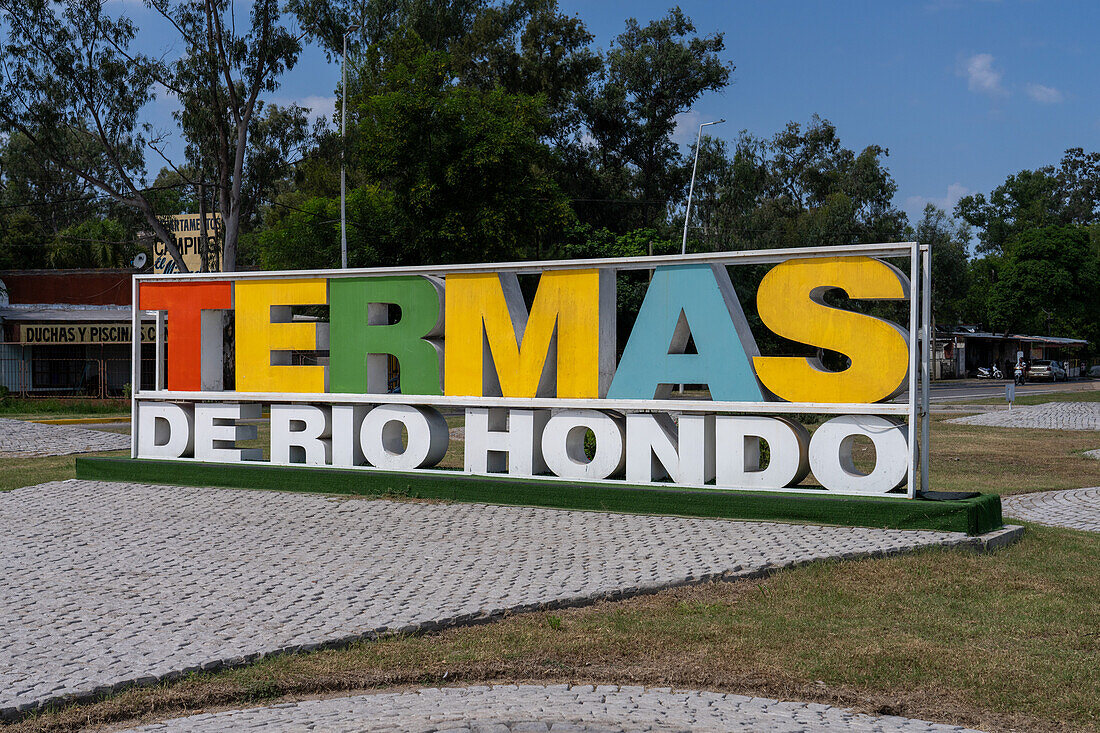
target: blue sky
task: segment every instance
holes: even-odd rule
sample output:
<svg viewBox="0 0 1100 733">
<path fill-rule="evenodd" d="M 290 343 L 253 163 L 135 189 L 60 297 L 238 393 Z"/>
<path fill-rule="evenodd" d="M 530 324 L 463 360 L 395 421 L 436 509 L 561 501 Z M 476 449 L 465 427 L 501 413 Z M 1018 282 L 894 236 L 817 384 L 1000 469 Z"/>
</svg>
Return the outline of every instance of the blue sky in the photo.
<svg viewBox="0 0 1100 733">
<path fill-rule="evenodd" d="M 928 0 L 924 2 L 774 2 L 681 2 L 680 7 L 693 19 L 700 34 L 724 33 L 727 59 L 737 66 L 727 90 L 703 97 L 683 119 L 676 137 L 690 146 L 698 123 L 725 117 L 727 124 L 707 128 L 712 135 L 732 141 L 743 128 L 757 136 L 771 136 L 790 120 L 805 122 L 815 113 L 835 123 L 845 146 L 858 150 L 873 143 L 890 149 L 887 164 L 899 186 L 896 202 L 914 221 L 927 200 L 949 209 L 962 194 L 990 191 L 1014 171 L 1057 163 L 1066 147 L 1100 150 L 1100 97 L 1097 92 L 1100 52 L 1095 41 L 1100 22 L 1100 3 L 1023 0 Z M 563 12 L 581 17 L 595 37 L 597 47 L 605 51 L 630 16 L 643 23 L 665 15 L 671 3 L 651 0 L 559 0 Z M 296 101 L 324 115 L 332 112 L 340 70 L 311 48 L 272 99 L 278 102 Z M 135 2 L 124 2 L 144 27 L 138 44 L 149 51 L 158 50 L 159 29 Z M 165 123 L 171 102 L 161 99 L 149 111 L 150 118 Z"/>
</svg>

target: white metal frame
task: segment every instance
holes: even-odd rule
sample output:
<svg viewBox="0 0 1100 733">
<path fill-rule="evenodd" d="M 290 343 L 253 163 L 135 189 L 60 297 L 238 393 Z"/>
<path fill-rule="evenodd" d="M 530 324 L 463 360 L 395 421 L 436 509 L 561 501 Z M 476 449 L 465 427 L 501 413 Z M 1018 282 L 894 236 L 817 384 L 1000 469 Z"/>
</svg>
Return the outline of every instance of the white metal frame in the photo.
<svg viewBox="0 0 1100 733">
<path fill-rule="evenodd" d="M 141 389 L 141 339 L 132 340 L 132 376 L 131 415 L 136 416 L 137 401 L 188 401 L 375 404 L 393 403 L 419 405 L 530 408 L 579 408 L 637 412 L 667 411 L 760 414 L 853 414 L 906 416 L 908 420 L 909 464 L 907 491 L 909 499 L 928 489 L 930 341 L 930 247 L 914 242 L 654 256 L 416 267 L 388 267 L 355 269 L 134 275 L 132 283 L 132 333 L 139 333 L 138 287 L 140 282 L 177 282 L 207 280 L 292 279 L 317 277 L 334 278 L 390 275 L 444 275 L 459 273 L 495 273 L 536 274 L 546 270 L 611 269 L 618 271 L 646 270 L 665 265 L 702 264 L 740 265 L 779 263 L 790 259 L 846 256 L 909 257 L 910 263 L 909 383 L 906 403 L 754 403 L 699 400 L 633 400 L 425 396 L 375 393 L 361 394 L 325 393 L 188 392 L 164 390 L 164 314 L 158 313 L 157 324 L 155 384 L 153 390 Z M 131 420 L 131 455 L 136 458 L 139 426 L 137 419 Z"/>
</svg>

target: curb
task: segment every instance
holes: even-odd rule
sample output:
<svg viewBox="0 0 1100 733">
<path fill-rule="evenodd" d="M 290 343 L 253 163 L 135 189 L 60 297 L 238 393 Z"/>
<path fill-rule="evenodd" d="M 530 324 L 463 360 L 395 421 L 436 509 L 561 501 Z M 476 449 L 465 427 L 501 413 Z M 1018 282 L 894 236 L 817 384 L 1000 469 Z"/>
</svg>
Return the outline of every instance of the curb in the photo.
<svg viewBox="0 0 1100 733">
<path fill-rule="evenodd" d="M 132 420 L 128 414 L 115 417 L 91 418 L 48 419 L 31 420 L 30 422 L 51 425 L 73 425 L 96 424 L 128 423 Z"/>
</svg>

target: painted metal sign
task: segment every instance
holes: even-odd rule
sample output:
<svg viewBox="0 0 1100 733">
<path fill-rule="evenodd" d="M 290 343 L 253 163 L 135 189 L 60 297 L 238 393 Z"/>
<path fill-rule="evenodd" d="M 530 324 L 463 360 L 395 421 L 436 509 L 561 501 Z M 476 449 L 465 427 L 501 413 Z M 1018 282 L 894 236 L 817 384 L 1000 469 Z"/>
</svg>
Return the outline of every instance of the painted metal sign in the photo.
<svg viewBox="0 0 1100 733">
<path fill-rule="evenodd" d="M 31 345 L 129 344 L 131 340 L 131 324 L 127 322 L 89 322 L 85 323 L 24 323 L 19 325 L 19 341 L 24 344 Z M 156 337 L 155 325 L 143 324 L 140 331 L 142 340 L 147 343 L 153 342 Z"/>
<path fill-rule="evenodd" d="M 201 272 L 204 253 L 202 233 L 202 217 L 198 214 L 181 214 L 164 217 L 163 222 L 176 239 L 176 243 L 185 264 L 190 272 Z M 205 250 L 207 262 L 207 272 L 219 272 L 222 268 L 221 217 L 219 213 L 207 214 L 207 226 L 208 234 Z M 164 243 L 158 240 L 153 245 L 153 273 L 169 274 L 178 272 L 176 266 Z"/>
<path fill-rule="evenodd" d="M 208 461 L 264 460 L 262 449 L 237 445 L 255 436 L 263 405 L 270 405 L 270 463 L 435 472 L 451 441 L 444 411 L 464 419 L 464 470 L 468 473 L 698 487 L 873 495 L 901 491 L 912 498 L 926 477 L 928 362 L 912 333 L 928 344 L 928 246 L 905 243 L 635 258 L 360 270 L 143 276 L 134 279 L 134 303 L 158 313 L 156 384 L 143 386 L 134 372 L 133 457 Z M 762 326 L 782 338 L 845 356 L 845 368 L 829 369 L 817 358 L 760 352 L 729 274 L 729 266 L 770 264 L 754 298 Z M 621 355 L 616 354 L 616 276 L 630 270 L 651 270 L 648 288 Z M 842 291 L 851 301 L 903 301 L 909 305 L 909 327 L 827 303 L 829 291 Z M 223 320 L 228 312 L 234 320 L 235 391 L 223 390 Z M 672 399 L 676 384 L 706 385 L 711 399 Z M 860 438 L 874 444 L 874 465 L 857 465 L 852 449 Z M 533 296 L 525 300 L 518 278 L 538 275 Z M 808 413 L 825 417 L 812 434 L 797 418 Z M 885 258 L 908 258 L 909 276 Z M 395 392 L 390 373 L 391 358 L 399 366 Z"/>
</svg>

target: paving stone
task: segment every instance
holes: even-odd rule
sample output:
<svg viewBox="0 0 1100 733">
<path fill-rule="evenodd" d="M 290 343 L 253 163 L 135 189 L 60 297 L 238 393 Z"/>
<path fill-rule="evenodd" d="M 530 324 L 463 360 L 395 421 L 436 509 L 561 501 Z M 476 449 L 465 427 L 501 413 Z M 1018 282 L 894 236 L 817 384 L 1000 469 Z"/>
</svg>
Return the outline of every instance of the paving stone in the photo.
<svg viewBox="0 0 1100 733">
<path fill-rule="evenodd" d="M 65 455 L 79 453 L 130 449 L 130 436 L 72 426 L 50 425 L 4 418 L 0 418 L 0 457 L 27 457 Z"/>
<path fill-rule="evenodd" d="M 601 695 L 603 702 L 588 699 L 586 691 L 579 699 L 576 690 L 537 686 L 498 686 L 490 688 L 453 688 L 444 696 L 424 696 L 424 692 L 380 693 L 343 698 L 299 702 L 292 707 L 274 706 L 180 718 L 134 729 L 130 732 L 206 733 L 256 726 L 279 731 L 325 730 L 335 732 L 398 730 L 412 733 L 450 731 L 491 731 L 495 733 L 538 731 L 585 733 L 640 731 L 700 731 L 762 730 L 808 733 L 860 730 L 878 733 L 944 733 L 961 730 L 955 726 L 893 716 L 873 717 L 830 706 L 778 701 L 709 692 L 624 688 Z M 657 722 L 652 711 L 658 707 L 666 712 Z M 517 720 L 515 710 L 538 711 L 537 717 L 526 711 Z"/>
<path fill-rule="evenodd" d="M 1100 487 L 1092 487 L 1072 490 L 1041 492 L 1002 497 L 1002 510 L 1004 515 L 1046 525 L 1100 532 Z"/>
<path fill-rule="evenodd" d="M 1100 431 L 1100 402 L 1051 402 L 1038 405 L 1016 407 L 1012 409 L 946 420 L 950 423 L 1002 427 Z"/>
<path fill-rule="evenodd" d="M 810 559 L 885 555 L 933 545 L 972 545 L 983 540 L 958 533 L 829 527 L 463 504 L 452 505 L 338 498 L 294 493 L 69 480 L 0 493 L 0 609 L 0 639 L 0 716 L 63 696 L 81 697 L 139 682 L 145 684 L 197 670 L 244 664 L 270 654 L 316 648 L 324 644 L 472 622 L 519 609 L 553 608 L 624 596 L 623 588 L 645 593 L 690 582 L 743 577 Z M 615 686 L 599 687 L 593 697 L 622 692 Z"/>
</svg>

